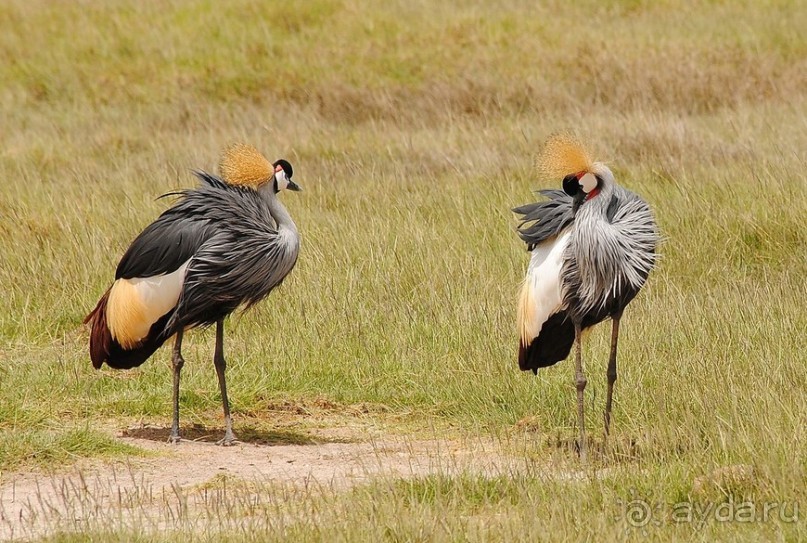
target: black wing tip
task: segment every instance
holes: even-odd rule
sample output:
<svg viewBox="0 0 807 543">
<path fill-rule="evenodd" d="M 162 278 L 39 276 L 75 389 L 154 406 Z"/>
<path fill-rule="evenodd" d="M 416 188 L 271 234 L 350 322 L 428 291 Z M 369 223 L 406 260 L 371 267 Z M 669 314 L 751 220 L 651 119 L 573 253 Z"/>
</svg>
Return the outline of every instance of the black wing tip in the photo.
<svg viewBox="0 0 807 543">
<path fill-rule="evenodd" d="M 558 351 L 553 350 L 547 353 L 547 345 L 536 337 L 527 347 L 522 343 L 519 344 L 519 369 L 522 371 L 532 371 L 536 376 L 539 369 L 552 366 L 568 357 L 568 352 L 564 353 L 562 346 Z"/>
<path fill-rule="evenodd" d="M 113 339 L 104 362 L 110 367 L 116 369 L 131 369 L 140 366 L 150 358 L 165 342 L 170 337 L 166 332 L 166 324 L 175 311 L 170 311 L 155 322 L 151 327 L 148 335 L 139 346 L 131 349 L 124 349 L 118 342 Z M 99 368 L 101 364 L 95 367 Z"/>
<path fill-rule="evenodd" d="M 566 312 L 559 312 L 550 316 L 548 320 L 544 323 L 537 337 L 533 338 L 527 345 L 522 339 L 519 344 L 519 368 L 523 371 L 532 371 L 536 375 L 538 369 L 548 367 L 566 359 L 571 351 L 574 340 L 574 327 Z"/>
</svg>

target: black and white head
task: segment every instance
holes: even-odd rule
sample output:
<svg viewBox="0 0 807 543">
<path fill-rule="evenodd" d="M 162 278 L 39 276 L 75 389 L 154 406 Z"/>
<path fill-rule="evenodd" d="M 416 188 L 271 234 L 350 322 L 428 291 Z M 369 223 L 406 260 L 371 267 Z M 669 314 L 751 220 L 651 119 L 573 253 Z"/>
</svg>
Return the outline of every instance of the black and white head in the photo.
<svg viewBox="0 0 807 543">
<path fill-rule="evenodd" d="M 292 181 L 293 169 L 290 163 L 284 159 L 279 159 L 273 164 L 274 168 L 273 184 L 275 194 L 286 189 L 294 191 L 302 191 L 301 187 Z"/>
<path fill-rule="evenodd" d="M 563 190 L 574 199 L 575 209 L 585 202 L 595 197 L 607 186 L 611 186 L 614 182 L 614 176 L 610 169 L 601 162 L 594 162 L 589 169 L 580 171 L 566 176 L 563 180 Z"/>
<path fill-rule="evenodd" d="M 229 146 L 223 151 L 219 164 L 219 168 L 222 179 L 229 184 L 248 187 L 257 190 L 270 184 L 275 194 L 284 189 L 299 191 L 300 187 L 292 181 L 293 169 L 290 163 L 284 159 L 280 159 L 272 163 L 252 145 L 241 143 L 236 143 Z"/>
</svg>

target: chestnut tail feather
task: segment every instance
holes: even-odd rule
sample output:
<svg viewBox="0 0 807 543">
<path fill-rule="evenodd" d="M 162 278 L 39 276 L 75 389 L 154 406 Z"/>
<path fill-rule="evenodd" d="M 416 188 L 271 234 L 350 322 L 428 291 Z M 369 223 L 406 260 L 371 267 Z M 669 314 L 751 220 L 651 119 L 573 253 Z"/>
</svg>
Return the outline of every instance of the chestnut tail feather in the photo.
<svg viewBox="0 0 807 543">
<path fill-rule="evenodd" d="M 106 315 L 107 305 L 110 290 L 108 289 L 101 298 L 93 311 L 89 313 L 84 320 L 84 324 L 91 323 L 90 342 L 90 357 L 94 368 L 99 370 L 105 362 L 109 366 L 116 369 L 130 369 L 141 365 L 169 338 L 165 334 L 165 326 L 173 313 L 173 310 L 160 318 L 152 325 L 146 338 L 136 348 L 125 350 L 112 336 L 108 327 Z"/>
</svg>

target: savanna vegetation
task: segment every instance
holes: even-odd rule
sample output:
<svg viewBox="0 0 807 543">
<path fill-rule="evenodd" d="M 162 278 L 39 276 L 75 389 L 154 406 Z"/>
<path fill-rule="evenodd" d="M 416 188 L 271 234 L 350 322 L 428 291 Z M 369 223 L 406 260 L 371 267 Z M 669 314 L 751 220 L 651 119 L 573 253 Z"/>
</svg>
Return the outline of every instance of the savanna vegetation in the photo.
<svg viewBox="0 0 807 543">
<path fill-rule="evenodd" d="M 130 2 L 11 0 L 0 5 L 0 473 L 68 467 L 79 459 L 140 454 L 115 438 L 116 431 L 144 421 L 168 426 L 171 414 L 169 349 L 131 373 L 91 369 L 82 319 L 106 288 L 129 241 L 169 204 L 158 195 L 194 184 L 191 168 L 214 170 L 220 149 L 232 141 L 251 142 L 272 158 L 290 159 L 304 192 L 282 196 L 304 237 L 298 266 L 280 289 L 249 313 L 229 319 L 228 377 L 237 433 L 276 431 L 272 410 L 281 402 L 326 403 L 347 413 L 356 404 L 374 406 L 364 418 L 392 433 L 528 437 L 524 461 L 579 475 L 555 479 L 526 472 L 495 477 L 434 475 L 407 480 L 380 481 L 343 492 L 296 493 L 267 487 L 261 513 L 232 504 L 203 530 L 103 523 L 87 533 L 54 535 L 52 541 L 173 540 L 465 541 L 606 540 L 647 536 L 664 540 L 804 540 L 807 536 L 807 356 L 804 352 L 807 190 L 807 8 L 800 1 L 712 2 L 623 0 L 618 2 L 434 1 Z M 653 206 L 665 239 L 660 264 L 623 319 L 611 452 L 582 467 L 564 442 L 576 437 L 572 364 L 567 361 L 534 376 L 517 371 L 514 302 L 527 260 L 510 208 L 533 199 L 532 190 L 560 182 L 538 178 L 533 162 L 542 140 L 562 129 L 587 139 L 623 185 L 643 195 Z M 681 501 L 800 503 L 800 521 L 674 523 L 668 515 L 638 530 L 625 523 L 622 505 L 638 498 L 667 508 Z M 208 330 L 188 337 L 181 403 L 183 423 L 221 428 L 220 401 L 211 361 L 213 334 Z M 591 333 L 586 349 L 588 425 L 595 441 L 602 427 L 608 326 Z M 720 467 L 750 465 L 753 475 L 696 496 L 692 481 Z M 317 417 L 301 417 L 296 430 L 303 438 Z M 346 413 L 340 424 L 358 424 Z"/>
</svg>

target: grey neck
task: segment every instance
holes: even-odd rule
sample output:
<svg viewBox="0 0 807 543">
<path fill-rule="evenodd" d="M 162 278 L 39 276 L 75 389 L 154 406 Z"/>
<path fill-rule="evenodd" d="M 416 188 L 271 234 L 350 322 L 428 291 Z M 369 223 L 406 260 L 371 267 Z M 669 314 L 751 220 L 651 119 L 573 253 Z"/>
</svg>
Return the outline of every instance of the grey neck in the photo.
<svg viewBox="0 0 807 543">
<path fill-rule="evenodd" d="M 273 183 L 267 183 L 258 190 L 267 205 L 268 210 L 271 216 L 274 220 L 278 228 L 285 228 L 297 233 L 297 228 L 290 215 L 279 199 L 277 194 L 275 193 Z"/>
</svg>

